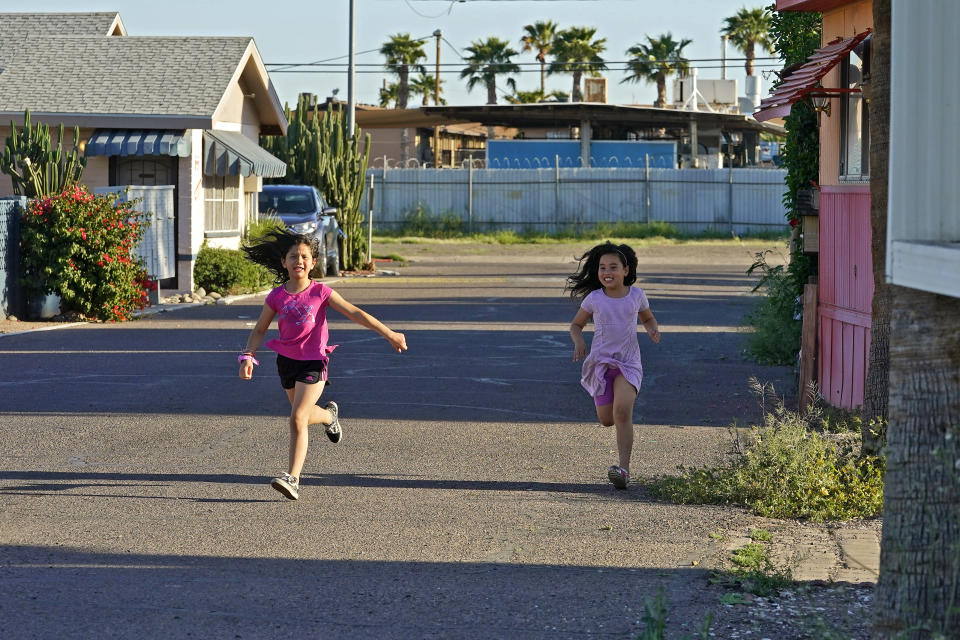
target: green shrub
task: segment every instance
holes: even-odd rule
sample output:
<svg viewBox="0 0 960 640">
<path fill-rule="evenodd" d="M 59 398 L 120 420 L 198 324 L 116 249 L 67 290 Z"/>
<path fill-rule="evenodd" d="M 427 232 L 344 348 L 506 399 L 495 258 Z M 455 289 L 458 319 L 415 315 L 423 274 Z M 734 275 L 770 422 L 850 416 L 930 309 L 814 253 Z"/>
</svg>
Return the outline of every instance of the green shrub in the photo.
<svg viewBox="0 0 960 640">
<path fill-rule="evenodd" d="M 754 262 L 748 270 L 748 276 L 758 271 L 762 274 L 759 282 L 752 291 L 764 290 L 764 296 L 745 320 L 754 328 L 754 333 L 749 336 L 746 347 L 748 355 L 761 365 L 795 365 L 800 348 L 802 324 L 801 296 L 811 268 L 810 259 L 798 254 L 786 267 L 782 265 L 770 266 L 767 261 L 770 250 L 757 254 Z"/>
<path fill-rule="evenodd" d="M 21 243 L 24 288 L 28 298 L 46 294 L 59 295 L 61 311 L 78 313 L 87 318 L 105 321 L 129 320 L 134 311 L 147 305 L 147 275 L 142 262 L 133 252 L 143 235 L 145 215 L 131 208 L 131 202 L 118 202 L 117 194 L 95 195 L 82 186 L 74 185 L 53 196 L 29 201 L 23 217 Z"/>
<path fill-rule="evenodd" d="M 246 259 L 240 251 L 205 246 L 199 251 L 194 270 L 194 279 L 198 286 L 210 291 L 214 291 L 224 294 L 236 294 L 256 292 L 261 290 L 273 282 L 273 275 L 263 267 Z"/>
<path fill-rule="evenodd" d="M 655 495 L 680 503 L 721 504 L 740 504 L 765 517 L 833 521 L 878 516 L 882 509 L 884 459 L 860 455 L 859 447 L 848 444 L 841 438 L 828 436 L 810 427 L 819 417 L 802 416 L 786 409 L 779 401 L 774 411 L 764 413 L 764 424 L 751 426 L 748 436 L 738 429 L 731 428 L 732 449 L 729 461 L 721 466 L 696 468 L 679 466 L 680 475 L 653 479 L 650 488 Z M 770 390 L 752 380 L 755 392 L 765 394 Z"/>
<path fill-rule="evenodd" d="M 280 218 L 267 214 L 261 213 L 258 219 L 249 223 L 246 229 L 244 236 L 245 240 L 250 243 L 255 243 L 272 231 L 285 229 L 285 225 Z"/>
<path fill-rule="evenodd" d="M 449 212 L 438 216 L 431 214 L 426 206 L 420 203 L 404 215 L 400 231 L 400 235 L 440 238 L 450 238 L 461 237 L 464 232 L 462 219 L 456 214 Z"/>
</svg>

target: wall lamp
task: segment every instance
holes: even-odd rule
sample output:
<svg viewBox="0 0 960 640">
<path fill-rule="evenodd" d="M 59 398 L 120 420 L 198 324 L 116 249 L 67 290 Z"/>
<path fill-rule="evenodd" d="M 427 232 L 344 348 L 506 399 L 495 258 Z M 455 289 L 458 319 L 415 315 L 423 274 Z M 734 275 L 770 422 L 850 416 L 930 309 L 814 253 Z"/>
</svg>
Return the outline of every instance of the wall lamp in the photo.
<svg viewBox="0 0 960 640">
<path fill-rule="evenodd" d="M 829 118 L 831 114 L 831 105 L 830 101 L 831 97 L 829 94 L 823 93 L 814 94 L 812 92 L 809 96 L 813 108 L 818 114 L 823 113 Z"/>
</svg>

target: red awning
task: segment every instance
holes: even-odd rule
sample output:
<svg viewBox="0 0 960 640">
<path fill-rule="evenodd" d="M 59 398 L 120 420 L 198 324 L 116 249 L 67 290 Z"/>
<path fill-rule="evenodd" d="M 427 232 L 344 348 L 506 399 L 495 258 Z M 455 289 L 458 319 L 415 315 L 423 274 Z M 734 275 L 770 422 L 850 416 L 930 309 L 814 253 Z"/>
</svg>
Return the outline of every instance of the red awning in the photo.
<svg viewBox="0 0 960 640">
<path fill-rule="evenodd" d="M 817 91 L 817 86 L 825 75 L 865 39 L 871 34 L 869 29 L 849 39 L 837 39 L 816 51 L 809 57 L 808 61 L 787 77 L 785 81 L 774 90 L 771 95 L 762 101 L 759 108 L 754 114 L 755 120 L 764 121 L 789 115 L 792 104 L 802 99 L 810 93 Z"/>
</svg>

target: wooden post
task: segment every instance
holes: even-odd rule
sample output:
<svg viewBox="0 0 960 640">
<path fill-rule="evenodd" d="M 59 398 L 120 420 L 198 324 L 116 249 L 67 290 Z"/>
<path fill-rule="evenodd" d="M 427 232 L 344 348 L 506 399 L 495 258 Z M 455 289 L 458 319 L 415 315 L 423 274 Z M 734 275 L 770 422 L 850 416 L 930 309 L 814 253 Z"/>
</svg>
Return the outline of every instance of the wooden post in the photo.
<svg viewBox="0 0 960 640">
<path fill-rule="evenodd" d="M 811 384 L 815 381 L 817 350 L 817 284 L 805 284 L 803 294 L 802 330 L 801 337 L 800 369 L 798 396 L 798 411 L 803 414 L 812 401 Z"/>
</svg>

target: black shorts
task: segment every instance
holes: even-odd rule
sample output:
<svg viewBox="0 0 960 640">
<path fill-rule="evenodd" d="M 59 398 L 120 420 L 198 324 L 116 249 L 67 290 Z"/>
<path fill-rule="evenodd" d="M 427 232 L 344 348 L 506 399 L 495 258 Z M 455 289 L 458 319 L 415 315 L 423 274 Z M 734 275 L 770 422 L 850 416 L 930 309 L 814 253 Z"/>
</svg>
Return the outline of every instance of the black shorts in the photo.
<svg viewBox="0 0 960 640">
<path fill-rule="evenodd" d="M 322 381 L 327 383 L 327 362 L 322 360 L 295 360 L 277 353 L 277 367 L 283 389 L 292 389 L 298 381 L 307 384 L 315 384 Z"/>
</svg>

